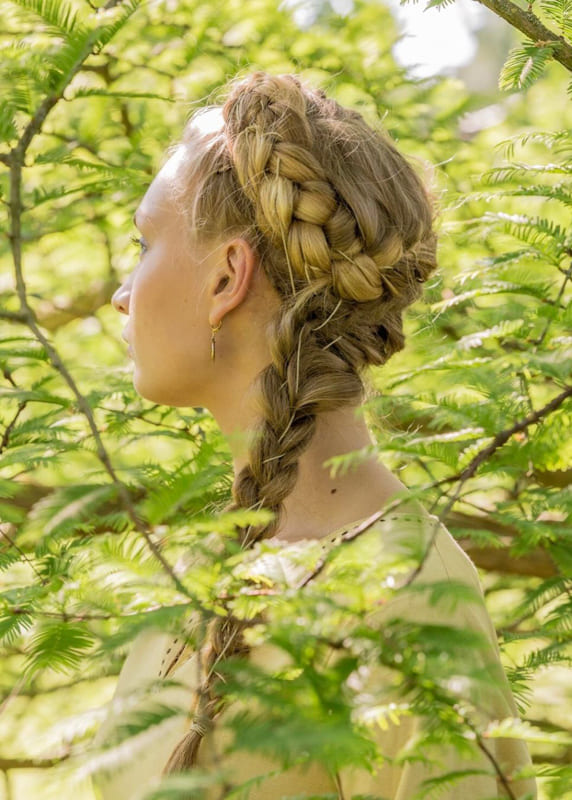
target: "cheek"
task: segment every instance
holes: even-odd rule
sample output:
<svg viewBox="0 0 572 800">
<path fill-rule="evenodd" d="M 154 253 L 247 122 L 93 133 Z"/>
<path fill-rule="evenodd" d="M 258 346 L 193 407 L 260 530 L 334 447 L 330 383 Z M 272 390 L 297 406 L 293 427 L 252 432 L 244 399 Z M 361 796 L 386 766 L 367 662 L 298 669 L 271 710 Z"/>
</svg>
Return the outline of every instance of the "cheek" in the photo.
<svg viewBox="0 0 572 800">
<path fill-rule="evenodd" d="M 169 259 L 166 252 L 160 262 L 157 255 L 146 263 L 134 282 L 131 295 L 131 309 L 133 313 L 133 325 L 136 340 L 147 349 L 160 349 L 165 360 L 178 362 L 188 356 L 190 351 L 195 350 L 194 342 L 206 330 L 210 341 L 210 330 L 207 317 L 202 313 L 198 292 L 192 281 L 192 273 L 187 265 Z"/>
</svg>

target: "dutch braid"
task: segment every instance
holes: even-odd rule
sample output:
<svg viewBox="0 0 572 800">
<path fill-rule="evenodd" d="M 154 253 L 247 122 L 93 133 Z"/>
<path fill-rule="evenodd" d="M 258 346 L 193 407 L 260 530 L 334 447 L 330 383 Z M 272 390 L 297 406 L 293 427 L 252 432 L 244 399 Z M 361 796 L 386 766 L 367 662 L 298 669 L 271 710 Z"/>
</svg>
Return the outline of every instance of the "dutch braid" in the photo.
<svg viewBox="0 0 572 800">
<path fill-rule="evenodd" d="M 372 130 L 358 113 L 344 108 L 291 75 L 272 76 L 259 71 L 234 84 L 222 110 L 224 123 L 220 131 L 205 135 L 205 147 L 193 145 L 194 156 L 183 181 L 193 192 L 186 209 L 192 229 L 207 237 L 238 230 L 251 241 L 273 286 L 283 299 L 279 314 L 272 322 L 269 333 L 271 362 L 257 377 L 260 423 L 250 447 L 249 462 L 234 479 L 233 500 L 225 510 L 265 507 L 276 514 L 268 526 L 239 528 L 239 542 L 243 548 L 275 533 L 281 520 L 282 504 L 296 484 L 299 458 L 313 438 L 318 414 L 363 401 L 364 393 L 362 373 L 368 365 L 380 365 L 404 346 L 402 311 L 421 295 L 421 285 L 435 269 L 434 204 L 421 179 L 384 133 Z M 212 619 L 204 663 L 205 679 L 198 694 L 192 726 L 171 755 L 164 773 L 186 770 L 196 763 L 200 742 L 222 706 L 216 692 L 216 664 L 224 657 L 248 654 L 241 634 L 246 623 L 231 616 Z"/>
</svg>

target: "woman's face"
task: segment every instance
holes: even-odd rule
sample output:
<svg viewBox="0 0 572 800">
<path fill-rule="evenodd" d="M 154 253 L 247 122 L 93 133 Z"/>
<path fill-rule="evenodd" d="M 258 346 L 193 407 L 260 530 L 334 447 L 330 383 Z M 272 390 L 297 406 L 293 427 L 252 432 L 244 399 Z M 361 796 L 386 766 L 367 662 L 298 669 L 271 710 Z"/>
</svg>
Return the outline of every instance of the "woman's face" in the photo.
<svg viewBox="0 0 572 800">
<path fill-rule="evenodd" d="M 151 184 L 136 212 L 135 222 L 140 233 L 141 253 L 139 263 L 123 285 L 114 294 L 111 301 L 115 309 L 129 316 L 123 336 L 129 342 L 134 363 L 134 386 L 140 395 L 154 402 L 172 406 L 201 405 L 201 387 L 208 379 L 207 370 L 211 370 L 209 309 L 204 301 L 209 282 L 216 278 L 215 271 L 218 254 L 216 248 L 201 248 L 191 243 L 187 224 L 175 201 L 173 182 L 178 170 L 187 154 L 182 146 L 166 163 Z"/>
</svg>

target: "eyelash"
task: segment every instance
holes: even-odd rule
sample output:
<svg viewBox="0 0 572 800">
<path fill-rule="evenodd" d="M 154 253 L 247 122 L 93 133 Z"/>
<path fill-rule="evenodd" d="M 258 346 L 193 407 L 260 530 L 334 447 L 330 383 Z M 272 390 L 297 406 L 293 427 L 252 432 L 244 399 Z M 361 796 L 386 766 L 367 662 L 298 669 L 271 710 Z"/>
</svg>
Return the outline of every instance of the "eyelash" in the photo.
<svg viewBox="0 0 572 800">
<path fill-rule="evenodd" d="M 130 238 L 132 243 L 138 247 L 140 248 L 141 255 L 146 252 L 147 248 L 147 246 L 141 237 L 138 237 L 134 235 L 131 235 Z"/>
</svg>

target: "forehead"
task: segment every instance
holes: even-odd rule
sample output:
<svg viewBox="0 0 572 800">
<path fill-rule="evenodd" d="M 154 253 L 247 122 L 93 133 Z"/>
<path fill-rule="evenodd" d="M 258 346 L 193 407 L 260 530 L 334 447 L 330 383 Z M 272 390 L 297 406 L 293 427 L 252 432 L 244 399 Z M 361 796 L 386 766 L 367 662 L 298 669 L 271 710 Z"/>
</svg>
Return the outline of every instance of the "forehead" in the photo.
<svg viewBox="0 0 572 800">
<path fill-rule="evenodd" d="M 188 177 L 190 162 L 194 149 L 201 146 L 201 140 L 210 138 L 209 135 L 220 131 L 224 123 L 222 115 L 222 108 L 218 106 L 210 106 L 199 110 L 193 116 L 186 127 L 184 141 L 177 146 L 151 183 L 140 204 L 138 211 L 140 215 L 154 219 L 166 217 L 172 219 L 180 210 L 177 204 L 177 199 L 181 193 L 181 175 Z"/>
<path fill-rule="evenodd" d="M 168 210 L 172 210 L 173 192 L 178 172 L 182 164 L 184 157 L 184 148 L 180 147 L 169 158 L 159 171 L 147 190 L 141 202 L 140 207 L 141 212 L 149 216 L 151 211 L 155 210 L 160 211 L 164 206 Z"/>
</svg>

